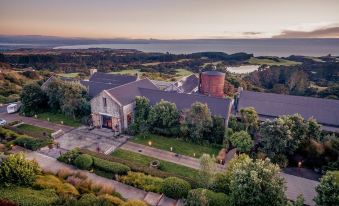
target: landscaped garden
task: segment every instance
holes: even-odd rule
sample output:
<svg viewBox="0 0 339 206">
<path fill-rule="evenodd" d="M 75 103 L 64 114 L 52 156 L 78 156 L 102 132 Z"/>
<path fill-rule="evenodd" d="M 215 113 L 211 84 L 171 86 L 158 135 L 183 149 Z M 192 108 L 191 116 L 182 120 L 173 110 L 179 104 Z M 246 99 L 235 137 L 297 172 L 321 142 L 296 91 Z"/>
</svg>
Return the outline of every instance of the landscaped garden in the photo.
<svg viewBox="0 0 339 206">
<path fill-rule="evenodd" d="M 130 200 L 126 201 L 120 194 L 116 192 L 114 187 L 109 184 L 93 182 L 89 179 L 85 173 L 81 172 L 75 172 L 67 168 L 60 169 L 55 175 L 47 172 L 42 171 L 36 162 L 28 160 L 26 160 L 24 154 L 19 153 L 17 154 L 13 154 L 3 157 L 0 167 L 0 205 L 17 206 L 15 205 L 26 206 L 47 206 L 51 205 L 60 206 L 141 206 L 147 206 L 147 204 L 139 200 Z"/>
<path fill-rule="evenodd" d="M 159 169 L 163 171 L 179 175 L 184 177 L 188 177 L 194 179 L 198 178 L 198 170 L 193 169 L 185 166 L 179 165 L 174 163 L 161 160 L 157 160 L 161 163 Z M 113 156 L 133 162 L 144 165 L 146 167 L 150 165 L 151 161 L 155 160 L 154 158 L 140 154 L 135 152 L 131 152 L 126 150 L 120 149 L 119 149 L 112 153 Z"/>
<path fill-rule="evenodd" d="M 172 148 L 172 152 L 188 156 L 195 157 L 199 158 L 203 153 L 217 156 L 221 148 L 221 146 L 208 145 L 203 145 L 189 142 L 179 138 L 171 138 L 158 135 L 150 134 L 147 135 L 137 135 L 130 140 L 133 142 L 149 146 L 149 142 L 151 142 L 151 146 L 160 149 L 168 151 L 171 151 L 171 146 Z"/>
<path fill-rule="evenodd" d="M 31 136 L 38 137 L 50 137 L 51 135 L 54 131 L 50 129 L 45 128 L 23 123 L 24 124 L 20 124 L 14 128 L 16 128 L 16 131 L 18 131 Z"/>
</svg>

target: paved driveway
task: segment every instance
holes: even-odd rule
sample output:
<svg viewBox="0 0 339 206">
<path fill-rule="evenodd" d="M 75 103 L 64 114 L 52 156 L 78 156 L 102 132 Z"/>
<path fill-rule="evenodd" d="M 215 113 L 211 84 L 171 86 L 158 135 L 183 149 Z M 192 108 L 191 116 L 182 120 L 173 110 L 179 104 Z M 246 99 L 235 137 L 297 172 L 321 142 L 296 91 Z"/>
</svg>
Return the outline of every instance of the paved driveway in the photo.
<svg viewBox="0 0 339 206">
<path fill-rule="evenodd" d="M 75 128 L 69 126 L 53 123 L 43 120 L 32 118 L 34 117 L 27 117 L 21 116 L 16 113 L 15 114 L 1 113 L 0 116 L 0 118 L 5 119 L 8 123 L 14 121 L 22 121 L 28 124 L 50 129 L 54 131 L 61 129 L 65 132 L 68 132 Z"/>
<path fill-rule="evenodd" d="M 127 137 L 119 137 L 121 138 L 114 137 L 112 131 L 104 129 L 98 129 L 90 130 L 85 126 L 81 126 L 81 127 L 74 129 L 67 133 L 54 140 L 59 143 L 61 148 L 66 150 L 70 150 L 77 147 L 81 148 L 85 148 L 94 151 L 98 150 L 103 153 L 108 154 L 114 151 L 118 147 L 127 141 Z"/>
</svg>

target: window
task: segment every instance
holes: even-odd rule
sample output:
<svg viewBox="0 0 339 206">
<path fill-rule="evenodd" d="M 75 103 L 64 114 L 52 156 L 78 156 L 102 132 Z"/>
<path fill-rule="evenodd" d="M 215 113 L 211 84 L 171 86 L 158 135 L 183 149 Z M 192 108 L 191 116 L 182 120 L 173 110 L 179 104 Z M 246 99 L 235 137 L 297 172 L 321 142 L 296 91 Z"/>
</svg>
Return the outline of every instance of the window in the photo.
<svg viewBox="0 0 339 206">
<path fill-rule="evenodd" d="M 103 106 L 106 107 L 107 107 L 107 99 L 105 98 L 103 98 Z"/>
</svg>

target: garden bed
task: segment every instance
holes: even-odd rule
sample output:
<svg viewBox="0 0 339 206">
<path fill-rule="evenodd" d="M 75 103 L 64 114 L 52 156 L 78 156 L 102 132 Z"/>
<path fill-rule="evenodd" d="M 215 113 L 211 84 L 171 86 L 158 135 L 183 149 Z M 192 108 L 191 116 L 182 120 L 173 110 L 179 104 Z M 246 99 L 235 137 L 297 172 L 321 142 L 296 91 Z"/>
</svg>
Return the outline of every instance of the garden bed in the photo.
<svg viewBox="0 0 339 206">
<path fill-rule="evenodd" d="M 11 128 L 20 133 L 21 133 L 34 137 L 39 138 L 43 138 L 50 137 L 52 132 L 54 132 L 53 130 L 28 124 L 21 124 L 19 125 Z"/>
<path fill-rule="evenodd" d="M 204 153 L 217 156 L 221 148 L 221 146 L 203 145 L 187 142 L 181 139 L 175 138 L 170 138 L 151 134 L 144 137 L 140 135 L 138 135 L 131 139 L 130 141 L 140 144 L 147 145 L 148 147 L 150 140 L 152 143 L 152 147 L 154 147 L 162 150 L 171 151 L 171 146 L 172 148 L 172 152 L 173 152 L 187 156 L 189 156 L 194 157 L 194 153 L 195 153 L 195 157 L 198 158 Z"/>
</svg>

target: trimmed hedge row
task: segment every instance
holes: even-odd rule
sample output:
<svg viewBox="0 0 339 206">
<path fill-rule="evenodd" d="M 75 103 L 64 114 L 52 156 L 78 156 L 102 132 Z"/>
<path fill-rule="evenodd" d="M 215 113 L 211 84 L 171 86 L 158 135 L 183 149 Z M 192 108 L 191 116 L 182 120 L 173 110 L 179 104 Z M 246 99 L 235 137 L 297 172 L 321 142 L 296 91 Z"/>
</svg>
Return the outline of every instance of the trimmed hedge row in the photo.
<svg viewBox="0 0 339 206">
<path fill-rule="evenodd" d="M 198 182 L 190 178 L 185 177 L 175 174 L 167 172 L 162 171 L 157 169 L 148 167 L 137 163 L 112 156 L 107 155 L 91 151 L 87 149 L 79 149 L 79 152 L 84 154 L 88 154 L 92 156 L 92 157 L 96 157 L 102 159 L 112 162 L 120 163 L 129 167 L 132 171 L 136 172 L 140 172 L 153 176 L 162 178 L 173 177 L 177 177 L 182 179 L 185 180 L 191 184 L 192 188 L 198 188 L 199 185 Z"/>
<path fill-rule="evenodd" d="M 26 136 L 23 136 L 19 137 L 15 140 L 14 141 L 15 144 L 34 151 L 39 149 L 40 148 L 44 147 L 52 143 L 52 140 L 50 139 L 39 139 Z"/>
<path fill-rule="evenodd" d="M 199 206 L 208 205 L 219 206 L 230 205 L 229 203 L 229 199 L 227 195 L 223 193 L 216 193 L 210 190 L 202 188 L 197 188 L 199 189 L 190 190 L 187 197 L 186 201 L 186 205 L 191 206 L 189 205 Z"/>
<path fill-rule="evenodd" d="M 92 156 L 93 162 L 93 167 L 104 171 L 106 172 L 110 172 L 119 175 L 126 175 L 130 170 L 131 169 L 127 166 L 120 163 L 112 162 L 102 159 Z"/>
</svg>

